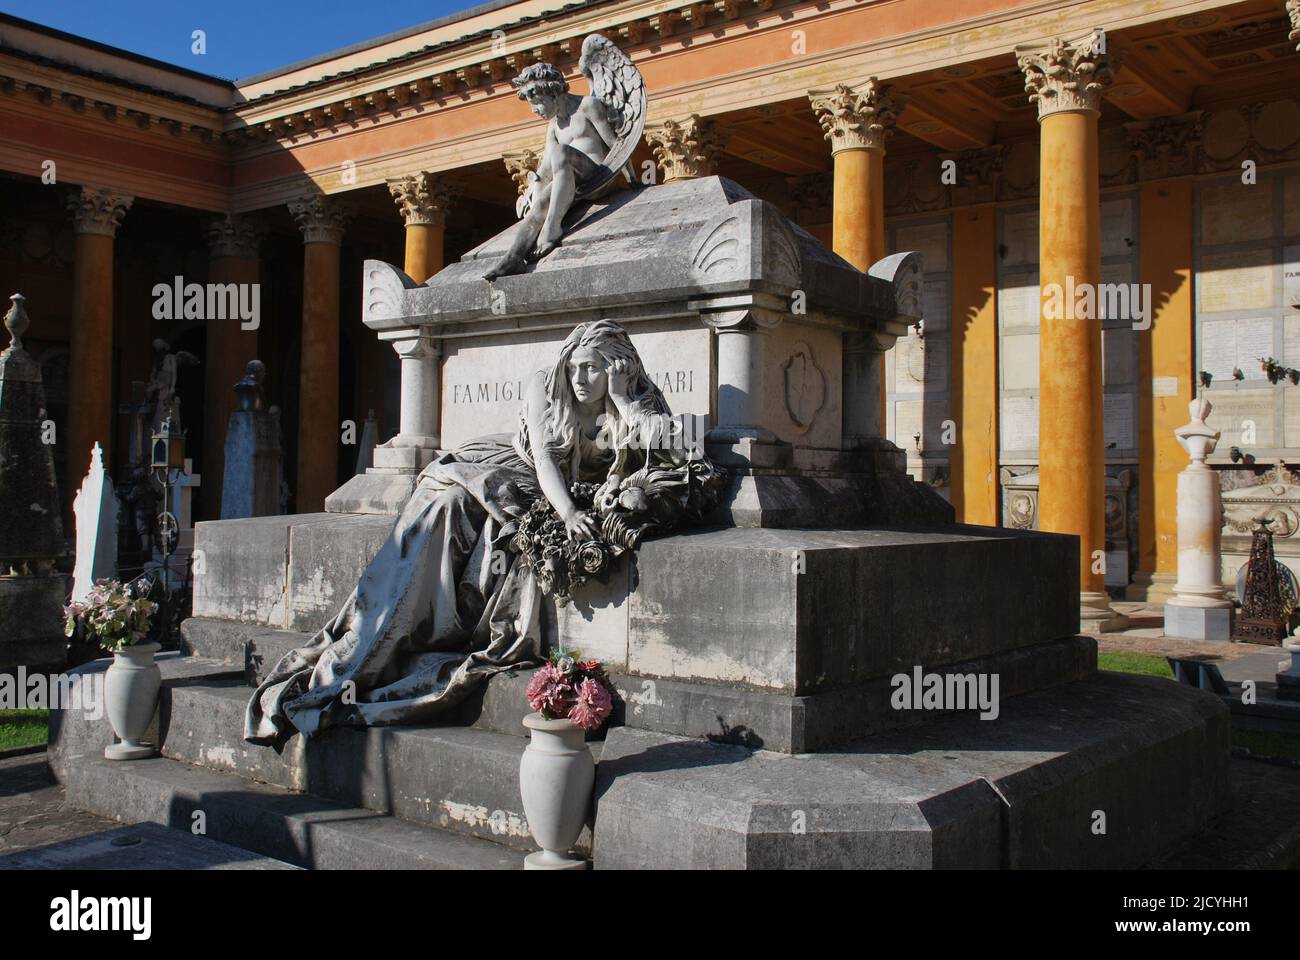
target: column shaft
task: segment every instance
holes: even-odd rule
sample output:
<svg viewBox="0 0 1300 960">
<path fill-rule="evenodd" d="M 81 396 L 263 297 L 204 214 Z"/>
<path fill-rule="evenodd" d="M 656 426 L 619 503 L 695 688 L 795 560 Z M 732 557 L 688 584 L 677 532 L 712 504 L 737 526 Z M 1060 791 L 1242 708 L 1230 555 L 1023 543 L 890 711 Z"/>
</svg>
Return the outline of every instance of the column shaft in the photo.
<svg viewBox="0 0 1300 960">
<path fill-rule="evenodd" d="M 317 241 L 305 243 L 302 342 L 300 355 L 297 502 L 298 512 L 315 512 L 323 509 L 325 498 L 337 485 L 337 466 L 340 437 L 339 406 L 339 278 L 340 244 Z"/>
<path fill-rule="evenodd" d="M 70 360 L 69 381 L 71 392 L 68 417 L 68 448 L 66 462 L 71 471 L 80 471 L 91 459 L 91 451 L 96 441 L 103 447 L 105 465 L 111 469 L 114 411 L 112 354 L 114 293 L 113 289 L 114 237 L 98 234 L 78 233 L 75 238 L 74 293 L 73 321 L 70 340 Z M 73 472 L 63 498 L 70 502 L 80 476 Z"/>
<path fill-rule="evenodd" d="M 410 223 L 405 228 L 405 249 L 404 272 L 418 283 L 423 283 L 444 267 L 444 245 L 445 227 L 442 222 L 436 223 Z"/>
<path fill-rule="evenodd" d="M 833 251 L 864 272 L 886 253 L 883 178 L 883 151 L 871 149 L 845 149 L 834 154 L 833 233 Z"/>
<path fill-rule="evenodd" d="M 958 521 L 966 523 L 995 526 L 1000 524 L 998 469 L 999 448 L 996 229 L 996 208 L 990 205 L 955 210 L 952 222 L 952 400 L 958 440 L 950 455 L 951 494 Z"/>
<path fill-rule="evenodd" d="M 1096 559 L 1105 546 L 1104 509 L 1104 454 L 1101 367 L 1101 321 L 1091 316 L 1077 317 L 1068 305 L 1060 319 L 1040 318 L 1040 529 L 1080 537 L 1080 581 L 1082 593 L 1104 593 L 1104 576 Z M 1063 290 L 1097 284 L 1101 278 L 1097 114 L 1090 111 L 1061 111 L 1041 119 L 1040 289 L 1056 283 Z"/>
</svg>

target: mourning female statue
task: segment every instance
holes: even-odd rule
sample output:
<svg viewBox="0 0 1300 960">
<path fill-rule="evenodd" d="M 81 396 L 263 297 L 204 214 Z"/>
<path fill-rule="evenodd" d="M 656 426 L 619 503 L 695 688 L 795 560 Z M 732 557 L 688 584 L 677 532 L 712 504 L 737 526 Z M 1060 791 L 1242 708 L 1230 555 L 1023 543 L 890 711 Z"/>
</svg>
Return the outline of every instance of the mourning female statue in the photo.
<svg viewBox="0 0 1300 960">
<path fill-rule="evenodd" d="M 274 666 L 247 706 L 245 738 L 277 746 L 296 731 L 309 735 L 334 724 L 373 725 L 423 722 L 439 719 L 492 674 L 542 660 L 541 607 L 549 593 L 562 603 L 590 577 L 601 575 L 623 552 L 635 549 L 643 536 L 702 519 L 714 503 L 721 478 L 703 454 L 682 444 L 682 432 L 622 326 L 607 320 L 581 324 L 565 339 L 553 368 L 537 372 L 528 383 L 516 433 L 481 437 L 439 457 L 422 472 L 417 488 L 341 610 L 308 644 L 286 655 Z"/>
<path fill-rule="evenodd" d="M 532 64 L 514 79 L 519 98 L 528 101 L 535 113 L 548 121 L 546 142 L 539 166 L 516 209 L 522 219 L 506 257 L 484 276 L 491 282 L 501 276 L 522 273 L 528 259 L 542 259 L 562 242 L 564 218 L 576 200 L 599 197 L 615 185 L 617 175 L 624 171 L 644 128 L 646 108 L 645 84 L 637 68 L 611 41 L 595 33 L 585 38 L 578 66 L 591 84 L 592 93 L 584 98 L 572 94 L 562 72 L 550 63 Z"/>
</svg>

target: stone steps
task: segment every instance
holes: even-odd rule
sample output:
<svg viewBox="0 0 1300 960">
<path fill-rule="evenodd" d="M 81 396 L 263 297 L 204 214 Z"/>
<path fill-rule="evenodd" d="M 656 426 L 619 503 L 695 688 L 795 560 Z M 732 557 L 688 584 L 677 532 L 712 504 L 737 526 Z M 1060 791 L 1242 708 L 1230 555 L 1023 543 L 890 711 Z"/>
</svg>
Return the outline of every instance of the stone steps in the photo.
<svg viewBox="0 0 1300 960">
<path fill-rule="evenodd" d="M 293 737 L 279 755 L 269 747 L 248 744 L 242 738 L 244 712 L 250 690 L 235 679 L 172 686 L 161 720 L 164 757 L 393 816 L 410 822 L 445 829 L 528 850 L 536 849 L 524 818 L 518 787 L 518 768 L 527 739 L 477 728 L 456 726 L 420 727 L 333 728 L 312 739 Z"/>
<path fill-rule="evenodd" d="M 523 853 L 499 844 L 409 823 L 397 817 L 337 803 L 164 758 L 119 762 L 86 756 L 78 759 L 74 774 L 66 781 L 68 801 L 76 807 L 126 822 L 154 822 L 190 833 L 201 823 L 205 837 L 268 857 L 311 869 L 514 869 L 522 867 Z"/>
</svg>

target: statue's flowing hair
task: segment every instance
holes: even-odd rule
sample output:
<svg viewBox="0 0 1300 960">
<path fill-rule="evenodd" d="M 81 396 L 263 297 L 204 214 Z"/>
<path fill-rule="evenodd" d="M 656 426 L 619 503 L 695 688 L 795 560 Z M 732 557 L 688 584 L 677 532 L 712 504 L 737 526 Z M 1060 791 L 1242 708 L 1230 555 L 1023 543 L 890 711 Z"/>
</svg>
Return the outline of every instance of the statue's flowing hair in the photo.
<svg viewBox="0 0 1300 960">
<path fill-rule="evenodd" d="M 661 392 L 646 373 L 639 354 L 625 329 L 614 321 L 600 320 L 578 325 L 562 344 L 557 362 L 545 374 L 545 387 L 548 400 L 544 445 L 558 459 L 572 453 L 572 462 L 576 465 L 578 457 L 578 432 L 577 401 L 569 378 L 568 365 L 574 352 L 581 348 L 591 348 L 609 364 L 617 360 L 630 361 L 628 395 L 636 413 L 670 415 L 669 407 Z M 605 400 L 605 431 L 616 447 L 625 440 L 632 425 L 624 423 L 607 390 Z"/>
</svg>

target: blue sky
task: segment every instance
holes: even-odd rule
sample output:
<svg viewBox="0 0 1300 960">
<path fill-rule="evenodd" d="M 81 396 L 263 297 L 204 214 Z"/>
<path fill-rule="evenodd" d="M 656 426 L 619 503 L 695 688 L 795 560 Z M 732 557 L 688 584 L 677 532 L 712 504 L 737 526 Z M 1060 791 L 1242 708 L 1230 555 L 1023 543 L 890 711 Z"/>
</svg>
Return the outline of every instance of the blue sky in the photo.
<svg viewBox="0 0 1300 960">
<path fill-rule="evenodd" d="M 346 0 L 210 0 L 198 3 L 182 0 L 0 0 L 0 11 L 64 31 L 167 62 L 228 79 L 238 79 L 393 32 L 482 4 L 485 0 L 381 0 L 371 3 Z M 191 53 L 193 30 L 206 32 L 206 54 Z"/>
</svg>

